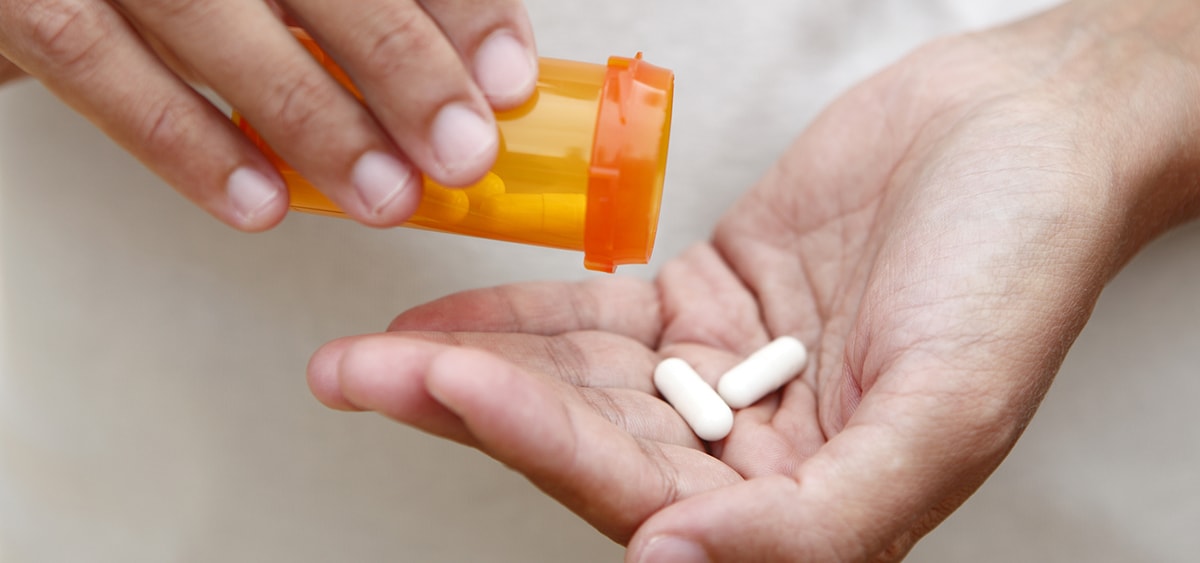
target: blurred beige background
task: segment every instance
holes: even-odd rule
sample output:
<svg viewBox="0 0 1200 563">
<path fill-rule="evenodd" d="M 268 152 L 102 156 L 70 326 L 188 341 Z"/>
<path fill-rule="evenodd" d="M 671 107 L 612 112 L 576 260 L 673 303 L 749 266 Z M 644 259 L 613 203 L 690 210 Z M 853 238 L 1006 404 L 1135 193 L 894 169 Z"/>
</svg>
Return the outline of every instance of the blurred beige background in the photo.
<svg viewBox="0 0 1200 563">
<path fill-rule="evenodd" d="M 572 279 L 589 277 L 576 254 L 401 229 L 377 232 L 346 221 L 295 215 L 269 234 L 236 234 L 192 207 L 34 83 L 0 89 L 0 562 L 273 561 L 619 561 L 623 551 L 504 468 L 473 451 L 431 438 L 372 415 L 329 412 L 312 400 L 304 383 L 305 362 L 318 345 L 339 335 L 380 330 L 396 312 L 455 290 L 528 279 Z M 1194 406 L 1200 389 L 1200 224 L 1171 233 L 1148 249 L 1109 287 L 1034 422 L 1007 462 L 970 502 L 913 552 L 912 561 L 1191 561 L 1200 550 L 1200 419 Z M 659 264 L 707 234 L 718 216 L 827 102 L 846 87 L 931 37 L 1007 20 L 1054 2 L 986 0 L 683 2 L 537 0 L 528 3 L 543 55 L 594 61 L 644 50 L 649 60 L 677 71 L 677 106 L 659 242 L 651 266 L 623 268 L 622 275 L 651 276 Z"/>
</svg>

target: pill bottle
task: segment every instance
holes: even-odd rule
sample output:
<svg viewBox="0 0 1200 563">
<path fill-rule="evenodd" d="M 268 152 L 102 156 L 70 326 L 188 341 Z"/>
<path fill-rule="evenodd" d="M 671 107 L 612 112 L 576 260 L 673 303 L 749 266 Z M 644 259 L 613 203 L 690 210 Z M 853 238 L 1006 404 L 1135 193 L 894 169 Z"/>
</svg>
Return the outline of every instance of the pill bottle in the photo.
<svg viewBox="0 0 1200 563">
<path fill-rule="evenodd" d="M 583 252 L 585 268 L 612 273 L 619 264 L 645 264 L 650 258 L 656 232 L 666 163 L 673 93 L 673 72 L 644 62 L 640 53 L 634 58 L 610 57 L 606 65 L 540 58 L 537 88 L 529 101 L 514 109 L 496 113 L 501 147 L 494 166 L 479 182 L 464 188 L 447 188 L 425 179 L 423 198 L 414 215 L 403 226 Z M 288 187 L 293 210 L 345 217 L 340 209 L 273 152 L 247 121 L 234 113 L 233 119 L 279 170 Z M 362 98 L 348 77 L 302 30 L 293 30 L 300 41 L 341 85 Z"/>
</svg>

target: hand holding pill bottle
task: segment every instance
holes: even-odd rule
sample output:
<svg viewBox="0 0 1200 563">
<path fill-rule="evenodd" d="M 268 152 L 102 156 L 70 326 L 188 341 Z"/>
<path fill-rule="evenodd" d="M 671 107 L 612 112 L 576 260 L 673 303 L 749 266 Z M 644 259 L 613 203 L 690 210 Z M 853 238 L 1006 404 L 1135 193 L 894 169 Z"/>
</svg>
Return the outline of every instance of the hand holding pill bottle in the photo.
<svg viewBox="0 0 1200 563">
<path fill-rule="evenodd" d="M 522 106 L 496 114 L 502 145 L 494 167 L 479 181 L 467 187 L 445 187 L 426 179 L 420 207 L 404 226 L 584 252 L 585 268 L 612 273 L 619 264 L 645 264 L 650 258 L 656 234 L 669 139 L 674 73 L 645 62 L 640 55 L 634 58 L 611 57 L 606 65 L 541 58 L 537 88 L 531 99 Z M 278 168 L 289 188 L 292 209 L 344 217 L 344 212 L 266 145 L 249 122 L 235 114 L 234 119 Z M 302 30 L 295 30 L 299 40 L 345 88 L 359 94 L 347 75 Z"/>
<path fill-rule="evenodd" d="M 37 80 L 196 205 L 235 229 L 255 233 L 272 228 L 287 214 L 287 187 L 273 165 L 230 121 L 224 107 L 238 108 L 278 153 L 319 184 L 353 218 L 371 226 L 396 226 L 409 217 L 418 204 L 421 170 L 443 183 L 458 185 L 477 180 L 494 161 L 499 144 L 493 111 L 521 105 L 534 91 L 537 69 L 533 30 L 522 0 L 499 0 L 472 3 L 407 0 L 358 0 L 350 3 L 301 0 L 184 0 L 168 2 L 125 0 L 0 0 L 0 83 L 19 72 Z M 365 95 L 365 104 L 339 85 L 295 40 L 288 26 L 300 22 L 320 40 Z"/>
</svg>

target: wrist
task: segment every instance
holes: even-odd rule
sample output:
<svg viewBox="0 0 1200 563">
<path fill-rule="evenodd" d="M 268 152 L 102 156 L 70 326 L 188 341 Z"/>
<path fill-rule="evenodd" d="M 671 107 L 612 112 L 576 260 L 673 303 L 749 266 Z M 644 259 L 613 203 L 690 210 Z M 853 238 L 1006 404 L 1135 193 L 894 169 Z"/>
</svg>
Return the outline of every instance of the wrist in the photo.
<svg viewBox="0 0 1200 563">
<path fill-rule="evenodd" d="M 1132 127 L 1142 126 L 1131 150 L 1131 184 L 1136 194 L 1130 212 L 1126 217 L 1126 230 L 1136 249 L 1170 228 L 1200 217 L 1200 4 L 1192 0 L 1159 0 L 1155 2 L 1081 2 L 1085 4 L 1103 5 L 1114 13 L 1107 30 L 1121 43 L 1134 44 L 1141 53 L 1140 68 L 1132 67 L 1126 70 L 1140 81 L 1126 105 L 1126 122 Z"/>
<path fill-rule="evenodd" d="M 1117 147 L 1118 178 L 1124 178 L 1130 193 L 1130 207 L 1126 219 L 1128 236 L 1138 247 L 1173 226 L 1200 217 L 1200 4 L 1192 0 L 1157 0 L 1153 2 L 1130 2 L 1119 0 L 1076 0 L 1069 5 L 1078 24 L 1086 27 L 1101 61 L 1109 66 L 1098 86 L 1113 85 L 1114 102 L 1117 109 L 1113 140 Z"/>
<path fill-rule="evenodd" d="M 1122 0 L 1075 0 L 1034 18 L 1001 30 L 1016 34 L 1017 42 L 1008 45 L 1022 45 L 1028 60 L 1037 66 L 1042 81 L 1079 115 L 1093 123 L 1081 124 L 1089 134 L 1079 140 L 1091 146 L 1102 176 L 1111 179 L 1113 222 L 1123 226 L 1122 262 L 1155 237 L 1177 225 L 1200 217 L 1200 3 L 1193 0 L 1158 0 L 1154 2 L 1130 2 Z"/>
<path fill-rule="evenodd" d="M 1166 55 L 1200 65 L 1200 4 L 1190 0 L 1157 0 L 1153 2 L 1131 2 L 1124 0 L 1075 0 L 1066 5 L 1076 25 L 1086 28 L 1101 41 L 1137 41 Z"/>
</svg>

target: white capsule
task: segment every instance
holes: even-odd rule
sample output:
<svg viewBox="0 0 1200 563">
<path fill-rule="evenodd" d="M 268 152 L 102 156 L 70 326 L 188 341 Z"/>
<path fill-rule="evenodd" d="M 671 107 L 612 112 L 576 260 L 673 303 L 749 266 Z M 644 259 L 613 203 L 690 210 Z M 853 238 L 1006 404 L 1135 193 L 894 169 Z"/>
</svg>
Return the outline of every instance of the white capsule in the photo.
<svg viewBox="0 0 1200 563">
<path fill-rule="evenodd" d="M 733 423 L 733 412 L 712 387 L 684 360 L 677 358 L 668 358 L 659 363 L 654 372 L 654 383 L 659 392 L 675 409 L 689 425 L 697 436 L 703 440 L 714 441 L 722 439 L 729 434 Z"/>
<path fill-rule="evenodd" d="M 719 379 L 717 389 L 720 396 L 731 408 L 745 408 L 792 380 L 803 370 L 807 360 L 807 353 L 804 344 L 797 339 L 789 336 L 784 336 L 774 340 L 764 347 L 753 353 L 743 361 L 728 371 Z"/>
</svg>

